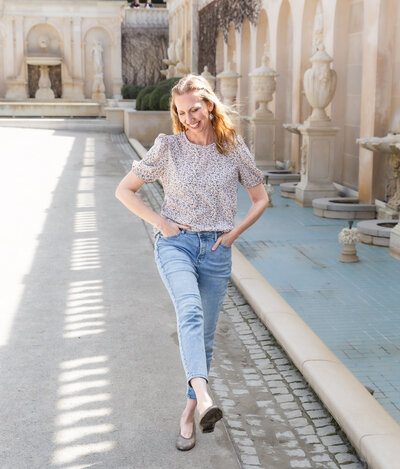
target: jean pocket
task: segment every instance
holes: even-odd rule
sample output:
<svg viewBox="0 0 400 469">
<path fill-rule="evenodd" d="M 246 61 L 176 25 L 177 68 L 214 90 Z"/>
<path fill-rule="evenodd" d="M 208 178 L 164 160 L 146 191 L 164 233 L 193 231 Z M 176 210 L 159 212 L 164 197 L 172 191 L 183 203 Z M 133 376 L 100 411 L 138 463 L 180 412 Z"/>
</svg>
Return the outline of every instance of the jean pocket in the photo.
<svg viewBox="0 0 400 469">
<path fill-rule="evenodd" d="M 175 235 L 169 236 L 165 236 L 161 234 L 160 233 L 160 237 L 161 237 L 166 240 L 170 240 L 175 239 L 181 235 L 183 230 L 179 229 L 179 233 Z"/>
<path fill-rule="evenodd" d="M 222 242 L 218 245 L 221 246 L 226 249 L 231 249 L 232 246 L 227 246 L 223 244 L 222 243 Z"/>
</svg>

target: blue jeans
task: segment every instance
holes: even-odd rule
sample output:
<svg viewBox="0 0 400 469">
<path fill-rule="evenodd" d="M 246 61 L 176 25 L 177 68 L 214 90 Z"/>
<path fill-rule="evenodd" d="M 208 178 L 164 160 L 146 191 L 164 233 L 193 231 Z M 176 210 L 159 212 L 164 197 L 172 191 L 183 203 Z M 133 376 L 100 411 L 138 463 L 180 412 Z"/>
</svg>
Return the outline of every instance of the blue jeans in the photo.
<svg viewBox="0 0 400 469">
<path fill-rule="evenodd" d="M 197 232 L 181 229 L 179 234 L 164 238 L 161 233 L 156 234 L 155 251 L 156 263 L 161 277 L 172 299 L 176 312 L 178 337 L 182 361 L 185 371 L 188 385 L 186 396 L 192 399 L 196 399 L 195 393 L 190 383 L 191 378 L 200 377 L 207 380 L 213 353 L 214 337 L 220 311 L 226 291 L 231 273 L 231 248 L 220 244 L 215 251 L 210 250 L 221 233 L 212 231 L 206 232 Z"/>
</svg>

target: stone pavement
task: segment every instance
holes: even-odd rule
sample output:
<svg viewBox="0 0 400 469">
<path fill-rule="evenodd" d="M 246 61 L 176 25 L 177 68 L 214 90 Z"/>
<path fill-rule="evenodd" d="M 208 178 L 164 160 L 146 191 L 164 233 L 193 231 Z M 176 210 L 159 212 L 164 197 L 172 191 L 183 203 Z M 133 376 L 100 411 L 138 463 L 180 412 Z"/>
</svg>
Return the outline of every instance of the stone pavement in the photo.
<svg viewBox="0 0 400 469">
<path fill-rule="evenodd" d="M 1 174 L 3 227 L 1 234 L 0 253 L 2 258 L 0 308 L 0 361 L 2 380 L 0 395 L 2 422 L 0 433 L 0 469 L 83 468 L 87 467 L 155 469 L 204 468 L 270 468 L 285 469 L 296 467 L 362 469 L 361 464 L 341 431 L 234 286 L 230 286 L 218 327 L 211 385 L 215 398 L 224 408 L 225 418 L 212 435 L 201 435 L 193 452 L 181 453 L 174 448 L 178 419 L 184 402 L 184 376 L 180 363 L 173 307 L 153 265 L 151 229 L 121 206 L 113 196 L 117 184 L 135 155 L 123 136 L 95 133 L 0 128 L 4 166 Z M 144 186 L 140 194 L 156 209 L 162 200 L 162 191 L 158 184 Z"/>
<path fill-rule="evenodd" d="M 330 220 L 314 216 L 311 208 L 303 208 L 295 204 L 294 200 L 282 198 L 279 194 L 279 187 L 275 186 L 276 193 L 272 197 L 274 206 L 266 211 L 262 218 L 241 236 L 236 245 L 266 279 L 362 383 L 375 391 L 374 396 L 400 424 L 400 262 L 390 257 L 387 248 L 357 244 L 360 262 L 355 264 L 345 264 L 338 261 L 342 246 L 338 242 L 338 232 L 348 224 L 343 220 Z M 246 190 L 240 189 L 238 218 L 243 216 L 249 204 Z"/>
</svg>

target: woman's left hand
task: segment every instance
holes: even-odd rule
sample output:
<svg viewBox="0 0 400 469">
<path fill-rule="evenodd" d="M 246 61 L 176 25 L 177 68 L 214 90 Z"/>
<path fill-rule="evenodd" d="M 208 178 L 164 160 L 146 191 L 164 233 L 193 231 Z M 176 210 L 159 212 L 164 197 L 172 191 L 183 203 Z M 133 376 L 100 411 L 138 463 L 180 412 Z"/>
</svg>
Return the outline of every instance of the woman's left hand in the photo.
<svg viewBox="0 0 400 469">
<path fill-rule="evenodd" d="M 212 248 L 213 251 L 217 249 L 219 245 L 219 244 L 223 244 L 224 246 L 229 247 L 232 245 L 236 238 L 233 235 L 231 231 L 230 232 L 226 232 L 221 235 L 216 241 Z"/>
</svg>

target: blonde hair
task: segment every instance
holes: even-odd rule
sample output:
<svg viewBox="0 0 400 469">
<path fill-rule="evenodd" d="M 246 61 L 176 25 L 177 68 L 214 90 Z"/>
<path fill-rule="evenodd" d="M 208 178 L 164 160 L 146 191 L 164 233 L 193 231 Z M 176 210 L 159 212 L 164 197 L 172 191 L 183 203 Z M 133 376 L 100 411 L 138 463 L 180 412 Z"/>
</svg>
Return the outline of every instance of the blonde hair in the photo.
<svg viewBox="0 0 400 469">
<path fill-rule="evenodd" d="M 205 78 L 197 75 L 189 74 L 182 78 L 171 90 L 171 98 L 170 109 L 173 125 L 173 131 L 175 134 L 186 130 L 186 127 L 180 122 L 177 109 L 175 102 L 175 97 L 187 93 L 192 92 L 201 98 L 204 102 L 213 104 L 213 108 L 211 112 L 212 116 L 211 122 L 215 133 L 215 141 L 218 152 L 222 154 L 226 154 L 234 148 L 237 142 L 237 135 L 233 124 L 228 114 L 231 112 L 218 98 Z"/>
</svg>

